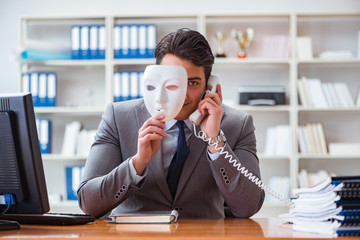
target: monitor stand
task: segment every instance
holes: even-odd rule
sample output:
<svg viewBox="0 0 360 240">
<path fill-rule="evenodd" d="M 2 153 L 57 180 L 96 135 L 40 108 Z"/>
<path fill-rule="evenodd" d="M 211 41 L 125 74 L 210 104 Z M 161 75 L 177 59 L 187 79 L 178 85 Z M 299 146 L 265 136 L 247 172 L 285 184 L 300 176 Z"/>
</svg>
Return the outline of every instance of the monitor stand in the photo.
<svg viewBox="0 0 360 240">
<path fill-rule="evenodd" d="M 0 220 L 0 231 L 2 230 L 6 230 L 19 229 L 20 227 L 19 223 L 15 221 L 5 220 Z"/>
</svg>

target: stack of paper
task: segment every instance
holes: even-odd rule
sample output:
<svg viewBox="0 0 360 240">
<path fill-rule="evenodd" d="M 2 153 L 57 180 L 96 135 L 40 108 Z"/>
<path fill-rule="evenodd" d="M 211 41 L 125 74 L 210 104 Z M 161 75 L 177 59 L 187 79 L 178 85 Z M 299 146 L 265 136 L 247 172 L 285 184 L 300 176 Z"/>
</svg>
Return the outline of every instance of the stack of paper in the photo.
<svg viewBox="0 0 360 240">
<path fill-rule="evenodd" d="M 293 229 L 297 231 L 311 232 L 320 234 L 333 235 L 359 234 L 360 231 L 359 222 L 360 197 L 344 197 L 343 190 L 351 186 L 355 187 L 360 185 L 360 176 L 355 176 L 353 177 L 338 177 L 328 178 L 315 186 L 308 188 L 293 189 L 293 194 L 298 197 L 292 200 L 293 205 L 288 214 L 281 215 L 280 218 L 285 221 L 293 223 Z M 353 216 L 349 217 L 350 213 Z"/>
</svg>

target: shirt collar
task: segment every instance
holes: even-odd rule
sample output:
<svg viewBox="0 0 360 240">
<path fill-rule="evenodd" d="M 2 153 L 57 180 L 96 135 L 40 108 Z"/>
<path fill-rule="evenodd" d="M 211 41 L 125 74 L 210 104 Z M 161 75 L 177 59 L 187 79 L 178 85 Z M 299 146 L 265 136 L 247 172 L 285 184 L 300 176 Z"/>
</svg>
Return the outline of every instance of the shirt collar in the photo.
<svg viewBox="0 0 360 240">
<path fill-rule="evenodd" d="M 165 122 L 165 126 L 164 131 L 167 131 L 173 127 L 177 121 L 176 119 L 173 119 Z M 192 132 L 192 123 L 189 119 L 185 119 L 187 120 L 184 120 L 184 122 L 188 129 L 189 128 Z"/>
</svg>

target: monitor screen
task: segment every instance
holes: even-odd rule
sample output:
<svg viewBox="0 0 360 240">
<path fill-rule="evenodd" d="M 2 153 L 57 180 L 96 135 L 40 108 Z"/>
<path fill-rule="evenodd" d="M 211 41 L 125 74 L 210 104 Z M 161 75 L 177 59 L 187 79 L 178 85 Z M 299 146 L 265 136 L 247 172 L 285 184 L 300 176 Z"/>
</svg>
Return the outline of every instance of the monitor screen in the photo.
<svg viewBox="0 0 360 240">
<path fill-rule="evenodd" d="M 49 211 L 49 205 L 46 185 L 37 131 L 34 111 L 31 93 L 27 94 L 0 94 L 0 201 L 0 212 L 16 214 L 42 214 Z M 7 198 L 7 203 L 11 202 L 10 205 L 3 204 Z"/>
</svg>

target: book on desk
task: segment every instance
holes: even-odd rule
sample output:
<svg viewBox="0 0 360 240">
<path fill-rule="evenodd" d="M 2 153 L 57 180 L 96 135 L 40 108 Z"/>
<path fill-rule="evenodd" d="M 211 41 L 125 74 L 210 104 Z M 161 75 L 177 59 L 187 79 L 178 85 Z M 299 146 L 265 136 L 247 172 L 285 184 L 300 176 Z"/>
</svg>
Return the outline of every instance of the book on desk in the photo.
<svg viewBox="0 0 360 240">
<path fill-rule="evenodd" d="M 115 215 L 111 215 L 110 218 L 111 218 L 113 223 L 175 223 L 178 217 L 178 213 L 175 209 L 170 211 L 143 211 L 127 213 L 119 213 Z"/>
</svg>

